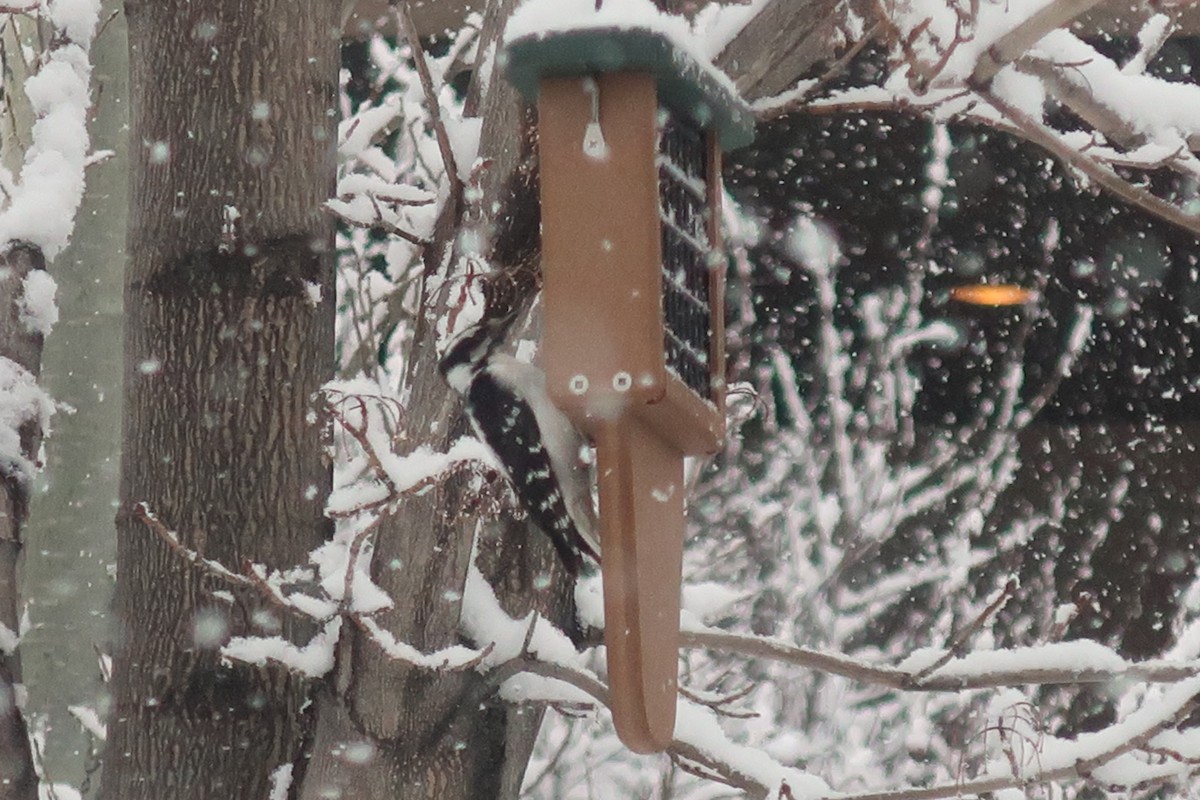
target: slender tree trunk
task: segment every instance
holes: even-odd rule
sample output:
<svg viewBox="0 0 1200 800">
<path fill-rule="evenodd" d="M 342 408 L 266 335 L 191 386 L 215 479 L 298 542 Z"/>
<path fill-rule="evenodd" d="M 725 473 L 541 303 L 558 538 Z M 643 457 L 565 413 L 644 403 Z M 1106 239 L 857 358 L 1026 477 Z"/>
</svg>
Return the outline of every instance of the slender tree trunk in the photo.
<svg viewBox="0 0 1200 800">
<path fill-rule="evenodd" d="M 91 44 L 93 95 L 98 101 L 90 115 L 90 136 L 95 150 L 113 149 L 114 157 L 87 169 L 87 186 L 70 245 L 57 255 L 50 270 L 58 284 L 59 322 L 46 340 L 40 383 L 51 397 L 76 409 L 56 415 L 44 450 L 46 480 L 38 482 L 22 575 L 24 595 L 35 601 L 35 625 L 22 639 L 25 684 L 29 687 L 29 714 L 44 720 L 52 735 L 46 737 L 40 757 L 48 779 L 71 780 L 80 775 L 81 755 L 99 745 L 68 711 L 69 706 L 95 705 L 102 687 L 94 649 L 106 641 L 99 622 L 107 620 L 111 583 L 106 567 L 115 557 L 112 502 L 118 491 L 121 415 L 122 282 L 124 274 L 129 152 L 127 93 L 128 53 L 124 15 L 109 16 L 123 5 L 119 0 L 104 0 L 104 33 Z"/>
<path fill-rule="evenodd" d="M 40 463 L 40 453 L 49 400 L 40 387 L 44 335 L 53 320 L 31 319 L 28 292 L 40 278 L 45 280 L 46 258 L 41 246 L 25 241 L 0 242 L 0 407 L 3 418 L 0 433 L 0 569 L 0 660 L 0 800 L 37 800 L 38 782 L 24 709 L 21 657 L 17 649 L 22 611 L 21 577 L 33 482 Z M 41 43 L 40 19 L 9 16 L 0 35 L 0 62 L 5 90 L 0 105 L 0 162 L 10 175 L 19 175 L 32 140 L 36 115 L 23 87 L 35 70 L 29 54 Z M 73 46 L 65 36 L 59 36 L 51 47 Z M 4 205 L 14 202 L 6 195 Z"/>
<path fill-rule="evenodd" d="M 37 782 L 28 732 L 20 702 L 21 664 L 15 641 L 20 628 L 21 600 L 19 576 L 33 473 L 43 435 L 40 391 L 37 382 L 41 364 L 43 335 L 24 321 L 26 278 L 46 267 L 41 250 L 21 243 L 9 243 L 9 249 L 0 258 L 3 271 L 0 281 L 0 389 L 6 420 L 13 428 L 3 431 L 5 456 L 0 466 L 3 490 L 0 494 L 0 622 L 5 642 L 0 643 L 0 800 L 34 800 L 37 796 Z M 15 444 L 20 455 L 6 452 Z"/>
<path fill-rule="evenodd" d="M 541 721 L 541 709 L 509 707 L 499 700 L 487 676 L 474 671 L 444 672 L 396 664 L 356 630 L 344 635 L 335 679 L 321 694 L 313 759 L 301 796 L 305 800 L 335 797 L 459 800 L 515 798 Z M 428 652 L 458 642 L 463 588 L 478 524 L 460 481 L 451 480 L 420 496 L 408 497 L 380 529 L 374 552 L 373 577 L 394 599 L 394 607 L 375 619 L 398 638 Z M 491 255 L 497 268 L 514 267 L 519 260 L 537 257 L 538 206 L 529 171 L 532 149 L 523 138 L 523 104 L 498 70 L 492 70 L 490 86 L 472 85 L 468 107 L 483 119 L 482 155 L 493 165 L 484 173 L 480 209 L 500 208 L 499 234 Z M 525 524 L 484 526 L 477 563 L 508 612 L 517 618 L 533 609 L 565 629 L 572 621 L 571 586 L 561 571 L 545 536 Z M 446 310 L 430 297 L 409 357 L 407 429 L 412 443 L 426 443 L 441 449 L 466 432 L 457 400 L 436 370 L 435 322 Z M 440 261 L 471 209 L 449 207 L 440 221 L 433 245 L 426 248 L 427 272 L 437 274 L 445 265 Z M 503 0 L 488 5 L 483 25 L 481 53 L 497 40 L 514 3 Z M 373 757 L 351 760 L 343 756 L 348 747 Z M 551 587 L 537 584 L 536 575 L 555 574 Z"/>
<path fill-rule="evenodd" d="M 231 635 L 245 633 L 305 634 L 260 607 L 259 598 L 234 591 L 232 603 L 212 592 L 231 588 L 182 561 L 149 527 L 139 509 L 149 510 L 188 547 L 237 571 L 246 560 L 282 567 L 300 563 L 328 533 L 323 508 L 330 480 L 312 400 L 332 368 L 332 225 L 321 209 L 333 189 L 338 51 L 338 4 L 259 0 L 129 0 L 133 161 L 126 308 L 125 414 L 118 536 L 114 678 L 102 799 L 267 798 L 274 770 L 289 764 L 302 774 L 310 722 L 305 715 L 307 685 L 283 669 L 222 664 L 217 650 Z"/>
</svg>

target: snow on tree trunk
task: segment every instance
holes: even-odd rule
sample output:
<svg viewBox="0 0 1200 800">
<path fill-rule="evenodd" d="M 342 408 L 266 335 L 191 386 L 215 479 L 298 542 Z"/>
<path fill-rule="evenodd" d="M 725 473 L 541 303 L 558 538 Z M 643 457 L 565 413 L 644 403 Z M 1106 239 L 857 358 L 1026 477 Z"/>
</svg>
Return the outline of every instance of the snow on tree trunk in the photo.
<svg viewBox="0 0 1200 800">
<path fill-rule="evenodd" d="M 36 382 L 40 372 L 43 332 L 26 324 L 24 317 L 26 283 L 45 276 L 45 263 L 40 249 L 25 245 L 11 246 L 0 260 L 5 274 L 0 282 L 0 458 L 3 474 L 3 490 L 0 494 L 0 797 L 6 800 L 31 799 L 37 796 L 37 783 L 27 727 L 22 709 L 20 653 L 17 648 L 21 631 L 22 600 L 18 576 L 30 503 L 30 493 L 49 404 Z"/>
<path fill-rule="evenodd" d="M 69 241 L 82 193 L 89 146 L 86 117 L 89 105 L 90 45 L 97 24 L 96 2 L 53 2 L 23 9 L 29 16 L 16 22 L 9 8 L 3 34 L 3 121 L 0 125 L 0 178 L 5 186 L 0 207 L 0 457 L 3 490 L 0 499 L 0 799 L 29 800 L 38 796 L 38 775 L 24 710 L 25 702 L 18 648 L 25 625 L 19 579 L 34 477 L 41 465 L 41 441 L 54 405 L 38 384 L 44 339 L 57 320 L 55 283 L 46 270 L 47 261 L 57 255 Z"/>
</svg>

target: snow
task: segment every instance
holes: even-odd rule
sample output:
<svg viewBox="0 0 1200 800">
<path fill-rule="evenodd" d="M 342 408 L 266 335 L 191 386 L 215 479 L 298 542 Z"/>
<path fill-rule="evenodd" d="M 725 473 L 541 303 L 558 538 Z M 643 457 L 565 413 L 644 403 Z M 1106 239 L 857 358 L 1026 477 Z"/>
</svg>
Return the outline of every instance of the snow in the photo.
<svg viewBox="0 0 1200 800">
<path fill-rule="evenodd" d="M 342 621 L 340 617 L 336 617 L 325 623 L 322 630 L 303 646 L 298 646 L 280 636 L 270 637 L 234 637 L 220 650 L 223 657 L 249 664 L 263 666 L 269 663 L 277 663 L 311 678 L 319 678 L 329 672 L 334 664 L 335 646 L 340 632 Z"/>
<path fill-rule="evenodd" d="M 38 796 L 39 800 L 84 800 L 84 796 L 74 787 L 65 783 L 51 783 L 47 781 L 41 781 L 38 785 Z"/>
<path fill-rule="evenodd" d="M 699 68 L 734 97 L 740 96 L 731 79 L 711 63 L 717 42 L 721 46 L 751 17 L 734 14 L 728 17 L 705 17 L 705 29 L 695 30 L 686 18 L 662 12 L 649 0 L 605 0 L 599 10 L 594 0 L 525 0 L 510 17 L 504 30 L 504 42 L 509 43 L 527 36 L 539 37 L 585 29 L 606 28 L 649 31 L 665 38 L 679 51 L 688 55 Z"/>
<path fill-rule="evenodd" d="M 458 170 L 458 178 L 465 183 L 470 181 L 472 172 L 479 163 L 478 155 L 483 123 L 482 117 L 464 118 L 457 115 L 453 109 L 444 106 L 441 110 L 443 123 Z"/>
<path fill-rule="evenodd" d="M 380 455 L 380 460 L 398 490 L 402 492 L 445 472 L 457 464 L 474 461 L 480 462 L 493 467 L 497 466 L 490 450 L 484 444 L 474 437 L 462 437 L 454 442 L 445 453 L 440 453 L 424 446 L 418 448 L 407 456 L 401 456 L 388 452 Z"/>
<path fill-rule="evenodd" d="M 283 764 L 272 771 L 270 780 L 271 780 L 270 792 L 268 800 L 287 800 L 289 795 L 293 780 L 293 764 Z"/>
<path fill-rule="evenodd" d="M 980 650 L 952 659 L 933 673 L 940 678 L 952 677 L 967 678 L 978 677 L 999 672 L 1014 673 L 1027 673 L 1032 676 L 1048 671 L 1066 674 L 1094 671 L 1117 672 L 1128 667 L 1128 662 L 1106 646 L 1090 640 L 1078 640 L 1002 650 Z M 901 663 L 898 667 L 907 671 L 917 671 L 922 667 L 917 667 L 927 656 L 923 653 Z"/>
<path fill-rule="evenodd" d="M 479 660 L 484 654 L 480 651 L 459 645 L 449 647 L 426 654 L 407 644 L 399 641 L 388 631 L 382 628 L 371 617 L 362 617 L 359 621 L 364 630 L 368 632 L 375 643 L 392 659 L 428 669 L 454 669 L 461 668 Z"/>
<path fill-rule="evenodd" d="M 1170 82 L 1139 74 L 1126 74 L 1112 61 L 1068 31 L 1058 30 L 1045 36 L 1031 52 L 1032 56 L 1054 63 L 1071 63 L 1072 69 L 1063 71 L 1063 77 L 1089 94 L 1103 107 L 1117 113 L 1132 130 L 1169 142 L 1179 140 L 1200 129 L 1200 86 L 1193 83 Z"/>
<path fill-rule="evenodd" d="M 788 255 L 810 272 L 814 274 L 826 275 L 836 268 L 842 257 L 840 246 L 836 233 L 829 225 L 814 217 L 801 215 L 797 218 L 788 233 L 784 246 Z"/>
<path fill-rule="evenodd" d="M 89 706 L 72 705 L 67 707 L 69 712 L 92 737 L 101 742 L 106 741 L 107 735 L 106 725 L 96 709 Z"/>
<path fill-rule="evenodd" d="M 9 656 L 16 652 L 20 643 L 20 636 L 11 629 L 2 623 L 0 623 L 0 655 Z"/>
<path fill-rule="evenodd" d="M 1192 706 L 1194 698 L 1200 691 L 1200 678 L 1191 678 L 1172 685 L 1150 696 L 1142 706 L 1119 722 L 1099 731 L 1081 734 L 1072 741 L 1044 734 L 1040 736 L 1038 752 L 1032 765 L 1038 773 L 1065 770 L 1080 765 L 1087 769 L 1092 763 L 1097 765 L 1089 772 L 1103 784 L 1132 786 L 1152 777 L 1164 775 L 1183 775 L 1190 771 L 1190 765 L 1169 759 L 1161 764 L 1149 763 L 1129 757 L 1117 757 L 1140 739 L 1147 736 L 1150 747 L 1160 746 L 1159 737 L 1164 737 L 1163 741 L 1180 741 L 1168 732 L 1160 731 Z M 1007 775 L 1012 772 L 1007 760 L 995 761 L 988 771 L 993 775 Z M 1188 746 L 1195 746 L 1194 738 L 1189 740 Z"/>
<path fill-rule="evenodd" d="M 767 6 L 769 0 L 747 0 L 746 2 L 734 4 L 712 3 L 703 7 L 693 20 L 692 26 L 696 36 L 703 42 L 703 46 L 709 58 L 716 58 L 752 19 Z"/>
<path fill-rule="evenodd" d="M 501 607 L 492 588 L 472 561 L 465 584 L 462 601 L 462 630 L 480 647 L 492 646 L 490 654 L 479 666 L 483 671 L 526 654 L 541 661 L 584 670 L 584 661 L 568 637 L 547 620 L 533 612 L 520 619 L 514 619 Z"/>
<path fill-rule="evenodd" d="M 967 38 L 959 38 L 934 85 L 961 84 L 972 74 L 984 53 L 996 43 L 1014 31 L 1040 11 L 1059 0 L 982 0 L 978 4 L 978 12 L 966 32 Z M 928 65 L 938 64 L 959 34 L 961 22 L 953 0 L 909 0 L 896 3 L 889 16 L 901 31 L 918 33 L 909 43 L 916 60 Z"/>
<path fill-rule="evenodd" d="M 89 160 L 87 118 L 90 103 L 89 84 L 92 69 L 87 50 L 98 20 L 99 6 L 98 0 L 55 0 L 46 8 L 49 19 L 63 38 L 51 46 L 34 74 L 25 81 L 23 88 L 36 117 L 18 181 L 9 192 L 8 204 L 0 211 L 0 242 L 24 241 L 40 248 L 49 261 L 65 247 L 74 227 L 74 220 L 83 195 L 85 169 Z"/>
<path fill-rule="evenodd" d="M 723 731 L 713 711 L 681 699 L 677 706 L 676 715 L 675 738 L 693 747 L 700 752 L 731 768 L 735 774 L 748 777 L 760 785 L 772 788 L 775 797 L 780 796 L 781 788 L 786 785 L 793 799 L 800 800 L 830 797 L 833 793 L 830 787 L 820 778 L 796 769 L 783 766 L 761 750 L 734 743 Z"/>
<path fill-rule="evenodd" d="M 45 336 L 49 334 L 59 318 L 58 309 L 55 300 L 57 284 L 47 271 L 38 269 L 28 272 L 23 282 L 23 289 L 19 303 L 19 317 L 28 332 Z"/>
<path fill-rule="evenodd" d="M 66 38 L 76 43 L 85 43 L 91 41 L 99 21 L 100 3 L 95 0 L 52 0 L 48 6 L 49 16 L 52 24 L 64 34 Z"/>
<path fill-rule="evenodd" d="M 37 466 L 22 452 L 19 430 L 26 422 L 35 421 L 45 430 L 54 407 L 48 395 L 39 387 L 33 374 L 11 359 L 0 356 L 0 463 L 22 480 L 31 480 Z"/>
<path fill-rule="evenodd" d="M 739 588 L 716 582 L 708 581 L 691 584 L 687 584 L 682 587 L 681 602 L 681 611 L 703 624 L 707 624 L 728 613 L 731 606 L 749 597 L 752 594 L 743 588 Z"/>
<path fill-rule="evenodd" d="M 380 105 L 368 107 L 340 123 L 338 131 L 338 154 L 343 160 L 359 157 L 381 133 L 402 116 L 404 110 L 397 99 Z"/>
<path fill-rule="evenodd" d="M 574 594 L 577 620 L 585 627 L 603 629 L 604 625 L 603 585 L 601 573 L 597 573 L 593 575 L 585 575 L 580 577 L 575 584 Z"/>
<path fill-rule="evenodd" d="M 660 33 L 690 52 L 695 44 L 691 27 L 684 17 L 662 13 L 650 0 L 606 0 L 598 11 L 594 0 L 525 0 L 510 17 L 505 29 L 504 38 L 506 43 L 527 36 L 540 36 L 586 28 L 643 29 Z"/>
<path fill-rule="evenodd" d="M 351 569 L 348 563 L 352 547 L 346 537 L 340 536 L 335 541 L 329 542 L 310 553 L 310 563 L 317 566 L 321 578 L 320 585 L 326 595 L 352 613 L 369 614 L 391 607 L 393 603 L 387 593 L 371 581 L 369 573 L 371 549 L 368 545 L 359 549 L 356 563 Z M 346 584 L 349 575 L 351 585 Z"/>
</svg>

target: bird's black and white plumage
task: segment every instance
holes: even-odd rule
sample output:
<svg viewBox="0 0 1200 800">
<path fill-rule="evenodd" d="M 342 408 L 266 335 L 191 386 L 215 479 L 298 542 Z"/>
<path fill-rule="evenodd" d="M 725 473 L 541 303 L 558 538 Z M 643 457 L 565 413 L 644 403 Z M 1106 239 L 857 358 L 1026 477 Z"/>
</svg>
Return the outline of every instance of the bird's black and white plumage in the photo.
<svg viewBox="0 0 1200 800">
<path fill-rule="evenodd" d="M 464 396 L 466 411 L 478 436 L 491 449 L 530 519 L 549 536 L 568 572 L 577 575 L 583 564 L 583 553 L 599 561 L 599 549 L 596 539 L 589 471 L 579 457 L 586 440 L 563 413 L 554 406 L 546 390 L 544 373 L 537 367 L 497 351 L 513 321 L 510 317 L 486 318 L 458 336 L 440 360 L 439 369 L 451 387 Z"/>
</svg>

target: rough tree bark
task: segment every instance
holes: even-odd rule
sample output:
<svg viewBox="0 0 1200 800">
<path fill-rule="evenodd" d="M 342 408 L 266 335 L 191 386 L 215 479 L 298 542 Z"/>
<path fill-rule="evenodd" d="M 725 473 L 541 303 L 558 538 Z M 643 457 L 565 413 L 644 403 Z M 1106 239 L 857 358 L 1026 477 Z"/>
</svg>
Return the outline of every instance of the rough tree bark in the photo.
<svg viewBox="0 0 1200 800">
<path fill-rule="evenodd" d="M 258 607 L 257 598 L 237 593 L 229 604 L 211 593 L 224 587 L 183 562 L 148 526 L 143 507 L 191 548 L 236 570 L 247 560 L 282 567 L 301 563 L 329 531 L 322 511 L 330 480 L 312 400 L 332 370 L 332 224 L 321 208 L 333 190 L 339 23 L 337 3 L 294 4 L 285 0 L 128 0 L 133 155 L 126 307 L 125 415 L 118 534 L 114 678 L 101 797 L 113 800 L 266 798 L 274 769 L 290 763 L 302 773 L 310 721 L 304 712 L 308 686 L 282 669 L 222 665 L 216 650 L 231 635 L 295 627 Z"/>
</svg>

